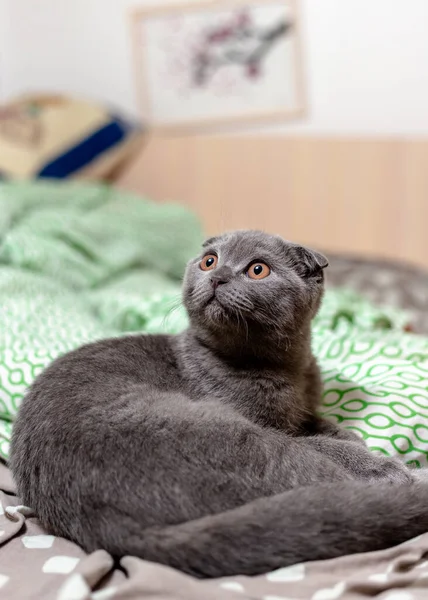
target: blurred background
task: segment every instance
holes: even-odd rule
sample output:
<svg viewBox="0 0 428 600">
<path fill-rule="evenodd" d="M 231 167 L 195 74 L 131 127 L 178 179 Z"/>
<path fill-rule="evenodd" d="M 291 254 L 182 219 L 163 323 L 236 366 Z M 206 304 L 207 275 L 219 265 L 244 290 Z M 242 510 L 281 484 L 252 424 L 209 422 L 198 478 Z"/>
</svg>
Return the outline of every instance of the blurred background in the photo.
<svg viewBox="0 0 428 600">
<path fill-rule="evenodd" d="M 325 387 L 323 415 L 358 431 L 371 449 L 418 467 L 428 465 L 428 0 L 177 0 L 0 0 L 0 490 L 13 490 L 1 464 L 8 461 L 13 424 L 27 388 L 55 358 L 92 340 L 137 333 L 180 333 L 188 322 L 181 300 L 182 279 L 188 259 L 200 255 L 202 238 L 230 229 L 259 228 L 324 252 L 330 261 L 325 299 L 313 326 L 314 351 L 322 367 Z M 25 535 L 20 545 L 15 531 L 1 548 L 1 582 L 8 598 L 57 597 L 77 593 L 66 577 L 73 566 L 46 576 L 50 562 L 79 560 L 61 555 L 40 563 L 53 537 Z M 24 561 L 17 560 L 16 547 L 24 551 Z M 16 569 L 21 561 L 26 571 L 24 578 Z M 70 556 L 81 556 L 84 551 L 74 548 Z M 41 538 L 40 546 L 25 543 Z"/>
<path fill-rule="evenodd" d="M 302 22 L 304 62 L 310 109 L 304 122 L 297 125 L 279 125 L 269 128 L 269 133 L 348 136 L 428 136 L 428 73 L 425 67 L 428 59 L 428 39 L 426 33 L 428 6 L 426 0 L 346 0 L 301 0 L 299 7 Z M 6 100 L 25 91 L 58 91 L 108 103 L 136 117 L 140 117 L 134 79 L 129 23 L 131 8 L 158 5 L 162 2 L 119 0 L 0 0 L 1 99 Z"/>
<path fill-rule="evenodd" d="M 369 257 L 397 259 L 424 266 L 428 260 L 428 243 L 425 228 L 428 221 L 428 38 L 426 34 L 428 7 L 426 0 L 302 0 L 293 4 L 293 24 L 299 51 L 297 69 L 301 90 L 294 115 L 265 119 L 214 119 L 208 127 L 178 127 L 172 131 L 159 125 L 142 99 L 141 84 L 142 55 L 152 51 L 140 41 L 135 9 L 162 6 L 161 2 L 117 0 L 0 0 L 0 95 L 4 107 L 26 93 L 31 95 L 33 113 L 54 102 L 56 93 L 81 103 L 50 122 L 55 139 L 44 152 L 43 160 L 16 146 L 16 136 L 30 139 L 34 155 L 40 135 L 20 119 L 3 110 L 3 142 L 0 148 L 0 169 L 4 177 L 82 177 L 108 180 L 122 189 L 149 196 L 158 203 L 170 199 L 187 205 L 197 212 L 207 233 L 238 227 L 264 228 L 329 251 Z M 108 125 L 120 143 L 120 153 L 103 157 L 104 163 L 74 157 L 75 169 L 64 168 L 53 149 L 57 142 L 63 155 L 94 121 Z M 233 104 L 244 113 L 248 97 L 243 93 Z M 243 3 L 232 0 L 219 6 L 241 11 Z M 272 2 L 256 2 L 261 20 Z M 165 105 L 172 120 L 180 107 L 172 102 Z M 83 102 L 91 106 L 91 116 L 83 115 Z M 251 85 L 263 89 L 263 75 Z M 145 72 L 145 87 L 155 80 Z M 223 111 L 233 102 L 223 99 Z M 189 100 L 186 109 L 191 118 L 192 104 Z M 155 108 L 163 102 L 154 98 Z M 171 41 L 171 54 L 177 53 Z"/>
</svg>

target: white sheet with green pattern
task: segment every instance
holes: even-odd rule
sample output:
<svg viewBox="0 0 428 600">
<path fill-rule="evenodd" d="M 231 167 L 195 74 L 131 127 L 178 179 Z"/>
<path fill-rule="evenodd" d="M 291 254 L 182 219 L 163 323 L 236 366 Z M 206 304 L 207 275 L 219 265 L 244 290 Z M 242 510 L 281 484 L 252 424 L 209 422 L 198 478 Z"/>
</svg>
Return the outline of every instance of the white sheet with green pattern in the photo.
<svg viewBox="0 0 428 600">
<path fill-rule="evenodd" d="M 41 370 L 61 354 L 92 340 L 135 332 L 179 332 L 188 324 L 183 309 L 179 306 L 180 290 L 179 281 L 187 258 L 199 250 L 201 231 L 194 216 L 177 206 L 158 206 L 102 188 L 84 186 L 30 185 L 0 186 L 0 455 L 7 460 L 13 420 L 26 389 Z M 416 466 L 428 466 L 428 339 L 403 332 L 407 314 L 389 309 L 379 309 L 348 291 L 329 291 L 313 327 L 313 346 L 321 364 L 325 388 L 322 412 L 329 418 L 357 431 L 374 451 L 399 457 Z"/>
<path fill-rule="evenodd" d="M 327 294 L 324 305 L 314 327 L 313 346 L 321 365 L 324 384 L 324 396 L 322 412 L 325 416 L 353 430 L 363 437 L 372 451 L 390 456 L 397 456 L 407 463 L 419 467 L 428 465 L 428 338 L 403 332 L 409 316 L 401 311 L 377 308 L 351 292 L 338 291 Z"/>
</svg>

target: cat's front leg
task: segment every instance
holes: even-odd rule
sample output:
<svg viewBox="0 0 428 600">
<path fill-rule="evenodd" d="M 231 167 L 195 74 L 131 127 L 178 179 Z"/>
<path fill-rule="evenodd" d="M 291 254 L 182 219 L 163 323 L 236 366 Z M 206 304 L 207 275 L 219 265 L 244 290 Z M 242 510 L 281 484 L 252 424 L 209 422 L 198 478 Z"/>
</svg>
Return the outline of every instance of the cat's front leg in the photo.
<svg viewBox="0 0 428 600">
<path fill-rule="evenodd" d="M 397 460 L 378 456 L 370 453 L 366 446 L 361 444 L 358 439 L 351 441 L 331 438 L 326 435 L 316 435 L 316 436 L 305 438 L 307 443 L 329 459 L 345 468 L 347 472 L 357 479 L 372 482 L 377 482 L 386 481 L 396 483 L 405 483 L 409 484 L 418 480 L 411 470 Z"/>
<path fill-rule="evenodd" d="M 321 417 L 315 417 L 310 423 L 307 430 L 310 435 L 324 435 L 334 439 L 360 443 L 365 447 L 365 443 L 363 439 L 351 430 L 345 429 Z"/>
</svg>

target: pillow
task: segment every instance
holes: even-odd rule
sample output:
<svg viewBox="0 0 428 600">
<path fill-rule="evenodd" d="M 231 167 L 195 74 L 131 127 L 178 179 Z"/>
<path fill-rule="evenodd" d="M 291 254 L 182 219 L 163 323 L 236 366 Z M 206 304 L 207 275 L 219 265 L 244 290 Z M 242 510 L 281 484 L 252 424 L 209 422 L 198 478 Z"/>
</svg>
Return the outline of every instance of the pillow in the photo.
<svg viewBox="0 0 428 600">
<path fill-rule="evenodd" d="M 326 294 L 320 313 L 315 320 L 313 330 L 313 347 L 320 363 L 324 385 L 323 404 L 320 411 L 324 417 L 354 431 L 363 438 L 373 452 L 399 459 L 413 467 L 428 467 L 428 338 L 404 332 L 408 322 L 406 313 L 388 308 L 378 308 L 351 292 L 330 289 Z M 129 286 L 111 285 L 102 295 L 98 289 L 90 290 L 83 299 L 66 290 L 56 290 L 54 282 L 35 274 L 23 273 L 26 282 L 17 280 L 18 272 L 11 270 L 9 279 L 3 272 L 2 285 L 5 298 L 10 298 L 10 307 L 5 312 L 0 334 L 0 456 L 7 460 L 13 419 L 27 387 L 38 373 L 60 354 L 89 341 L 125 332 L 177 333 L 186 327 L 187 319 L 183 306 L 177 306 L 179 287 L 165 287 L 162 293 L 143 295 L 129 291 L 139 289 L 130 281 Z"/>
<path fill-rule="evenodd" d="M 0 176 L 5 179 L 22 179 L 45 178 L 62 179 L 72 177 L 90 179 L 103 179 L 109 177 L 138 147 L 142 136 L 141 131 L 137 126 L 114 115 L 99 105 L 63 96 L 34 95 L 17 99 L 0 109 Z"/>
<path fill-rule="evenodd" d="M 324 385 L 323 405 L 321 411 L 324 417 L 354 431 L 365 440 L 369 448 L 375 453 L 398 458 L 411 466 L 428 467 L 428 338 L 408 333 L 409 317 L 405 312 L 389 308 L 379 308 L 350 291 L 333 290 L 327 293 L 321 310 L 314 324 L 313 347 L 321 366 Z"/>
</svg>

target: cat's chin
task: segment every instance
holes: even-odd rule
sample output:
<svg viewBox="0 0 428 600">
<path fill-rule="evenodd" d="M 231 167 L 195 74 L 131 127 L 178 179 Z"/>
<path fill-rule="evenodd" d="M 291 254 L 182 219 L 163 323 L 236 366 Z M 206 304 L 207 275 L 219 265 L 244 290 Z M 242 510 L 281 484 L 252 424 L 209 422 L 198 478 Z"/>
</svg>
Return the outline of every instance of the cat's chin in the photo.
<svg viewBox="0 0 428 600">
<path fill-rule="evenodd" d="M 229 312 L 227 309 L 215 295 L 207 303 L 204 311 L 207 318 L 211 321 L 215 323 L 224 323 L 229 316 Z"/>
<path fill-rule="evenodd" d="M 212 296 L 208 301 L 205 308 L 206 311 L 219 311 L 224 312 L 225 308 L 221 302 L 216 296 Z"/>
</svg>

